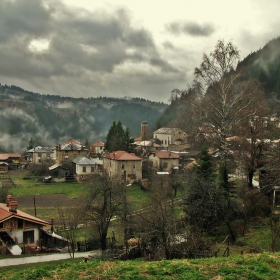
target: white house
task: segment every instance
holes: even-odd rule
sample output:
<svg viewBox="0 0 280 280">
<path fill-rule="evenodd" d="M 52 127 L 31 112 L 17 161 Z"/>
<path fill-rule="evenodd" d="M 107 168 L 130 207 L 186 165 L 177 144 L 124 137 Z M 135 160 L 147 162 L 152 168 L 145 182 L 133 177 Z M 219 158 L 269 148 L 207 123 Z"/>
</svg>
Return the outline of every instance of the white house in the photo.
<svg viewBox="0 0 280 280">
<path fill-rule="evenodd" d="M 167 147 L 171 145 L 178 145 L 183 144 L 187 142 L 187 135 L 185 132 L 178 128 L 171 128 L 163 127 L 153 132 L 153 137 L 154 139 L 158 139 L 161 143 L 163 147 Z"/>
<path fill-rule="evenodd" d="M 102 170 L 102 161 L 98 160 L 93 160 L 82 156 L 78 156 L 72 160 L 73 166 L 73 170 L 78 180 L 84 177 L 84 175 L 93 174 L 99 174 Z"/>
<path fill-rule="evenodd" d="M 0 245 L 7 245 L 7 249 L 14 255 L 21 255 L 22 251 L 21 247 L 28 244 L 39 245 L 40 239 L 41 229 L 46 226 L 51 226 L 48 222 L 44 221 L 33 216 L 23 212 L 17 209 L 18 203 L 12 200 L 12 198 L 9 194 L 7 197 L 7 203 L 0 203 Z"/>
</svg>

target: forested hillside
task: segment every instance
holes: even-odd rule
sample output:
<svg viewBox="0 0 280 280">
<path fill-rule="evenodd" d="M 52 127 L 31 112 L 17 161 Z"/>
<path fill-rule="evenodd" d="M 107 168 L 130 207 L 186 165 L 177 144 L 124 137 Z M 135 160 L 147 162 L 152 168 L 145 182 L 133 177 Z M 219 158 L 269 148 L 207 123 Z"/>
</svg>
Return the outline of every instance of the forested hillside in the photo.
<svg viewBox="0 0 280 280">
<path fill-rule="evenodd" d="M 27 91 L 19 87 L 12 85 L 0 85 L 0 108 L 1 120 L 0 124 L 1 138 L 1 150 L 7 152 L 23 152 L 32 136 L 35 145 L 48 146 L 55 145 L 70 138 L 74 138 L 85 142 L 104 141 L 112 122 L 120 120 L 123 125 L 129 128 L 133 137 L 139 136 L 141 122 L 145 120 L 149 123 L 149 128 L 152 129 L 156 120 L 167 106 L 166 104 L 158 102 L 153 102 L 139 98 L 105 98 L 101 97 L 97 98 L 80 98 L 62 97 L 55 95 L 44 95 Z"/>
<path fill-rule="evenodd" d="M 242 70 L 243 72 L 241 81 L 245 81 L 251 78 L 255 78 L 260 82 L 269 106 L 269 113 L 280 115 L 280 37 L 270 41 L 261 49 L 253 52 L 237 64 L 236 71 Z M 157 127 L 175 124 L 184 128 L 185 123 L 188 122 L 188 128 L 192 123 L 188 121 L 192 118 L 188 113 L 194 96 L 197 96 L 196 88 L 192 84 L 189 88 L 183 89 L 177 89 L 175 84 L 174 90 L 171 96 L 171 104 L 166 109 L 164 113 L 157 121 Z"/>
</svg>

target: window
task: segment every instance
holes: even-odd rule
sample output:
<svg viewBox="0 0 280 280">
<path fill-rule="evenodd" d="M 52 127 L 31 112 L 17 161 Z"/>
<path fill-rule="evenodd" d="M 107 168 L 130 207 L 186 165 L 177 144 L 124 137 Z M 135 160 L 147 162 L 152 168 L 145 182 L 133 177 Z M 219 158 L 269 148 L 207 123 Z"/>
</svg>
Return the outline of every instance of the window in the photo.
<svg viewBox="0 0 280 280">
<path fill-rule="evenodd" d="M 34 243 L 34 230 L 30 230 L 32 231 L 27 231 L 23 232 L 23 242 L 26 244 L 30 243 Z"/>
<path fill-rule="evenodd" d="M 164 162 L 163 164 L 163 168 L 167 168 L 168 164 L 167 166 L 167 162 Z"/>
<path fill-rule="evenodd" d="M 84 165 L 83 169 L 83 173 L 87 172 L 86 171 L 86 167 Z"/>
<path fill-rule="evenodd" d="M 133 169 L 136 169 L 136 164 L 134 162 L 133 167 Z"/>
<path fill-rule="evenodd" d="M 41 153 L 37 153 L 38 157 L 41 158 L 42 156 L 42 154 Z"/>
<path fill-rule="evenodd" d="M 95 171 L 93 165 L 91 168 L 91 172 L 94 172 Z"/>
<path fill-rule="evenodd" d="M 123 170 L 125 168 L 125 164 L 123 164 L 121 166 Z"/>
</svg>

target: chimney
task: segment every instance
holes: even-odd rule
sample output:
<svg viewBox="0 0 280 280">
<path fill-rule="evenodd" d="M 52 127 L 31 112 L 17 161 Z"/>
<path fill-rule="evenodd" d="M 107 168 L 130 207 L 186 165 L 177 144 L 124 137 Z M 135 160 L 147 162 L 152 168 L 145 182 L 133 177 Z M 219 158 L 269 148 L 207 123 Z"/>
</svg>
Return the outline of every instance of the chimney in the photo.
<svg viewBox="0 0 280 280">
<path fill-rule="evenodd" d="M 9 205 L 9 203 L 12 199 L 12 195 L 7 195 L 6 199 L 6 203 L 8 207 Z"/>
<path fill-rule="evenodd" d="M 9 207 L 9 211 L 12 212 L 17 213 L 17 209 L 18 203 L 17 201 L 13 201 L 12 198 L 12 196 L 11 195 L 7 195 L 6 199 L 7 201 L 7 207 Z"/>
</svg>

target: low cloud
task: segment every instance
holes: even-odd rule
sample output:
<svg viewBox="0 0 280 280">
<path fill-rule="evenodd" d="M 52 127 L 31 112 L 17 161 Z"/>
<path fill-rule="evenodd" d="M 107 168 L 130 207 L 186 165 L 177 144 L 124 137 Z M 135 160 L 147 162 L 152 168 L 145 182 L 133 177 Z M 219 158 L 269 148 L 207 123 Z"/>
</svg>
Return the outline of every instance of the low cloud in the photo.
<svg viewBox="0 0 280 280">
<path fill-rule="evenodd" d="M 195 22 L 184 22 L 186 23 L 180 22 L 173 22 L 165 26 L 167 30 L 167 31 L 172 34 L 178 36 L 183 34 L 185 35 L 189 35 L 195 37 L 207 37 L 211 35 L 215 30 L 215 29 L 213 25 L 209 23 L 205 24 L 199 24 Z"/>
</svg>

